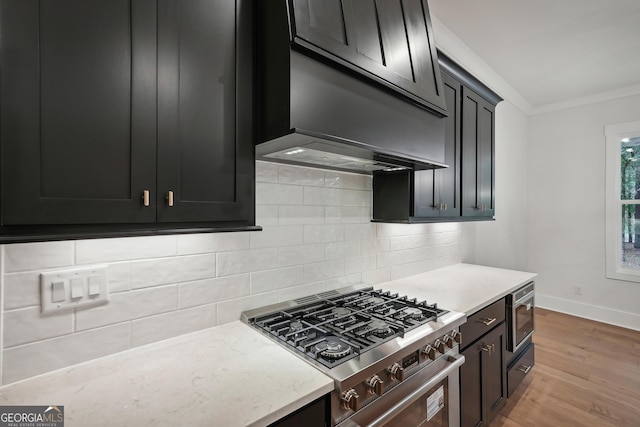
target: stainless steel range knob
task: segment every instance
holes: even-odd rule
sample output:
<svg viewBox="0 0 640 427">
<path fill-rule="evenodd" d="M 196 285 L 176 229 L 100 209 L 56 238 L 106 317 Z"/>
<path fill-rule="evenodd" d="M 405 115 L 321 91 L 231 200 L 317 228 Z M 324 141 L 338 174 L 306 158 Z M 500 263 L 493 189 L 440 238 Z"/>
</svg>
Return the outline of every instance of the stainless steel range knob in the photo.
<svg viewBox="0 0 640 427">
<path fill-rule="evenodd" d="M 369 392 L 373 394 L 374 393 L 380 396 L 383 394 L 384 384 L 384 383 L 381 378 L 377 375 L 373 375 L 373 376 L 369 378 L 366 382 L 367 388 Z"/>
<path fill-rule="evenodd" d="M 441 353 L 445 353 L 446 351 L 446 347 L 444 342 L 440 340 L 436 340 L 434 344 L 434 347 Z"/>
<path fill-rule="evenodd" d="M 448 335 L 447 335 L 443 337 L 443 341 L 449 348 L 453 348 L 454 346 L 454 341 L 452 337 Z"/>
<path fill-rule="evenodd" d="M 427 345 L 422 351 L 429 359 L 434 360 L 435 360 L 436 356 L 436 349 L 430 345 Z"/>
<path fill-rule="evenodd" d="M 342 393 L 341 397 L 342 403 L 343 408 L 348 410 L 350 409 L 354 411 L 358 411 L 359 407 L 359 396 L 354 389 L 350 389 Z"/>
<path fill-rule="evenodd" d="M 404 377 L 404 369 L 398 363 L 394 363 L 392 366 L 387 369 L 387 371 L 389 375 L 392 380 L 403 381 Z"/>
<path fill-rule="evenodd" d="M 462 338 L 462 333 L 454 330 L 452 331 L 451 331 L 450 335 L 454 340 L 456 342 L 459 344 L 461 344 Z"/>
</svg>

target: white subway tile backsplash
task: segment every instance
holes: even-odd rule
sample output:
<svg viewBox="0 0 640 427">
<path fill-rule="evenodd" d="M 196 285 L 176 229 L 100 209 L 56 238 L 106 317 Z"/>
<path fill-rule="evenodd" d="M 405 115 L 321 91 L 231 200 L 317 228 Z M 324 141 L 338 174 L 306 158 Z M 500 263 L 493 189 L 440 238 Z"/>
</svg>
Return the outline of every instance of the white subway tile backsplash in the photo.
<svg viewBox="0 0 640 427">
<path fill-rule="evenodd" d="M 35 272 L 28 273 L 19 273 L 5 274 L 4 279 L 4 306 L 5 310 L 40 305 L 40 282 L 39 273 Z"/>
<path fill-rule="evenodd" d="M 320 187 L 304 187 L 304 204 L 309 205 L 338 206 L 352 206 L 367 207 L 371 206 L 371 193 L 370 191 Z"/>
<path fill-rule="evenodd" d="M 343 241 L 344 239 L 344 225 L 339 225 L 308 225 L 304 226 L 304 243 L 319 243 Z"/>
<path fill-rule="evenodd" d="M 363 190 L 368 190 L 371 185 L 371 177 L 367 175 L 354 174 L 335 171 L 325 171 L 325 180 L 324 184 L 326 187 L 337 188 Z"/>
<path fill-rule="evenodd" d="M 243 233 L 233 232 L 231 233 L 186 234 L 178 236 L 177 245 L 178 243 L 178 255 L 183 255 L 218 252 L 235 251 L 249 249 L 250 245 L 250 238 L 253 233 L 249 232 Z"/>
<path fill-rule="evenodd" d="M 279 213 L 278 215 L 280 224 L 323 224 L 325 221 L 325 208 L 321 206 L 291 205 L 279 206 Z"/>
<path fill-rule="evenodd" d="M 278 248 L 267 248 L 265 249 L 254 249 L 246 251 L 218 253 L 217 263 L 218 267 L 217 276 L 223 276 L 244 273 L 269 269 L 277 267 L 278 252 Z"/>
<path fill-rule="evenodd" d="M 325 223 L 330 224 L 343 224 L 364 223 L 368 223 L 371 217 L 371 209 L 368 207 L 346 206 L 328 206 L 324 208 L 325 210 Z"/>
<path fill-rule="evenodd" d="M 109 264 L 107 269 L 109 293 L 115 293 L 131 290 L 131 266 L 129 262 L 117 263 Z"/>
<path fill-rule="evenodd" d="M 303 276 L 305 282 L 309 282 L 323 280 L 338 277 L 344 275 L 344 266 L 345 262 L 344 259 L 339 259 L 335 260 L 327 261 L 316 263 L 306 264 L 304 265 Z"/>
<path fill-rule="evenodd" d="M 300 225 L 289 225 L 287 226 L 264 226 L 262 231 L 251 233 L 250 248 L 253 249 L 275 247 L 302 244 L 303 240 L 303 227 Z"/>
<path fill-rule="evenodd" d="M 324 246 L 321 242 L 316 244 L 310 244 L 284 247 L 278 248 L 278 266 L 281 267 L 298 265 L 322 261 L 324 260 Z"/>
<path fill-rule="evenodd" d="M 178 309 L 178 285 L 170 285 L 126 292 L 111 295 L 108 303 L 99 306 L 76 309 L 76 332 L 137 319 Z"/>
<path fill-rule="evenodd" d="M 377 268 L 376 257 L 374 254 L 365 256 L 350 258 L 345 259 L 345 274 L 359 273 L 374 270 Z"/>
<path fill-rule="evenodd" d="M 362 271 L 362 281 L 373 286 L 386 282 L 391 281 L 391 275 L 390 268 L 381 268 L 376 270 L 366 271 Z"/>
<path fill-rule="evenodd" d="M 459 263 L 461 262 L 461 257 L 460 252 L 456 254 L 453 254 L 442 257 L 433 258 L 429 259 L 406 264 L 391 266 L 390 269 L 390 279 L 394 280 L 413 275 L 418 274 L 440 268 Z"/>
<path fill-rule="evenodd" d="M 163 257 L 172 256 L 177 255 L 177 236 L 171 235 L 169 236 L 131 237 L 123 238 L 81 240 L 76 242 L 76 262 L 79 264 L 89 264 Z"/>
<path fill-rule="evenodd" d="M 68 366 L 125 350 L 130 348 L 130 324 L 126 323 L 41 341 L 3 350 L 3 384 L 9 383 Z"/>
<path fill-rule="evenodd" d="M 461 233 L 458 231 L 446 231 L 448 232 L 443 232 L 410 236 L 398 236 L 390 237 L 390 250 L 394 251 L 399 250 L 445 244 L 459 242 L 461 238 Z"/>
<path fill-rule="evenodd" d="M 185 283 L 179 285 L 179 308 L 188 308 L 246 296 L 250 295 L 250 278 L 249 274 L 242 274 L 240 275 L 228 276 L 219 278 L 209 279 Z"/>
<path fill-rule="evenodd" d="M 215 304 L 211 304 L 198 307 L 157 315 L 138 320 L 133 321 L 131 326 L 132 342 L 133 347 L 139 346 L 181 335 L 214 326 L 216 325 L 216 321 L 217 313 Z"/>
<path fill-rule="evenodd" d="M 455 223 L 409 225 L 371 223 L 371 176 L 321 170 L 259 161 L 256 165 L 256 218 L 263 231 L 235 233 L 209 233 L 6 245 L 2 247 L 4 275 L 1 279 L 4 311 L 0 324 L 5 336 L 2 351 L 3 383 L 10 382 L 129 348 L 239 319 L 242 311 L 347 286 L 377 286 L 387 281 L 460 262 L 461 226 Z M 106 304 L 45 317 L 40 315 L 39 273 L 50 269 L 87 264 L 104 264 L 108 266 L 110 301 Z"/>
<path fill-rule="evenodd" d="M 325 260 L 340 259 L 356 257 L 361 254 L 361 248 L 360 241 L 345 241 L 343 242 L 333 242 L 325 244 Z"/>
<path fill-rule="evenodd" d="M 279 166 L 278 177 L 278 182 L 284 184 L 289 184 L 313 186 L 324 186 L 325 178 L 325 174 L 323 170 L 289 165 L 283 164 Z"/>
<path fill-rule="evenodd" d="M 303 186 L 256 182 L 256 205 L 299 205 L 303 204 Z"/>
<path fill-rule="evenodd" d="M 73 242 L 68 241 L 60 242 L 24 243 L 6 245 L 4 248 L 4 271 L 7 273 L 37 270 L 69 266 L 73 264 Z"/>
<path fill-rule="evenodd" d="M 279 166 L 277 163 L 261 161 L 257 161 L 255 165 L 256 181 L 259 182 L 267 182 L 276 183 L 278 180 L 278 170 Z"/>
<path fill-rule="evenodd" d="M 278 225 L 279 221 L 278 215 L 279 213 L 279 205 L 256 205 L 256 224 L 262 226 Z M 245 232 L 241 234 L 246 234 Z"/>
<path fill-rule="evenodd" d="M 361 249 L 362 255 L 371 255 L 390 251 L 390 238 L 378 238 L 376 239 L 369 239 L 361 241 Z"/>
<path fill-rule="evenodd" d="M 345 232 L 344 239 L 347 240 L 367 240 L 372 239 L 376 237 L 376 229 L 375 224 L 371 223 L 364 224 L 345 224 L 344 228 Z"/>
<path fill-rule="evenodd" d="M 139 289 L 149 287 L 216 277 L 216 254 L 212 253 L 199 255 L 183 256 L 172 258 L 153 259 L 146 261 L 136 261 L 131 263 L 131 285 L 132 289 Z"/>
<path fill-rule="evenodd" d="M 54 337 L 73 333 L 73 315 L 72 311 L 66 311 L 48 315 L 42 315 L 39 307 L 32 307 L 30 308 L 14 310 L 5 312 L 3 320 L 4 333 L 3 338 L 3 346 L 9 347 Z"/>
<path fill-rule="evenodd" d="M 238 320 L 240 320 L 240 314 L 244 311 L 253 309 L 276 303 L 282 301 L 279 297 L 279 291 L 271 291 L 271 292 L 253 295 L 246 297 L 225 301 L 221 302 L 217 304 L 217 324 L 223 324 Z"/>
<path fill-rule="evenodd" d="M 266 292 L 277 289 L 285 288 L 302 284 L 304 283 L 303 276 L 303 266 L 295 266 L 293 267 L 288 267 L 251 273 L 251 293 L 254 294 Z"/>
</svg>

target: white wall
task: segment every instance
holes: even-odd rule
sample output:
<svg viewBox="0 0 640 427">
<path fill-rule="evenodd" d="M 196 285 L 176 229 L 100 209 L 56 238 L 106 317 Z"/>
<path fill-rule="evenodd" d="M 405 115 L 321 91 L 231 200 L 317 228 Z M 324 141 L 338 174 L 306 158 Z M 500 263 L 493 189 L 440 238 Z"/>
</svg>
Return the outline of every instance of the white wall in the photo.
<svg viewBox="0 0 640 427">
<path fill-rule="evenodd" d="M 635 95 L 533 116 L 529 123 L 528 170 L 528 196 L 529 200 L 528 231 L 528 258 L 527 269 L 539 273 L 537 283 L 538 304 L 552 309 L 624 326 L 640 329 L 640 283 L 613 280 L 605 278 L 605 125 L 636 120 L 640 120 L 640 95 Z M 575 295 L 575 285 L 583 286 L 583 295 Z"/>
<path fill-rule="evenodd" d="M 264 226 L 264 231 L 85 240 L 4 245 L 0 247 L 0 279 L 2 342 L 1 352 L 3 384 L 152 342 L 239 319 L 241 311 L 356 283 L 374 284 L 458 263 L 461 259 L 459 224 L 435 224 L 413 225 L 371 223 L 371 178 L 366 176 L 257 162 L 256 207 L 258 224 Z M 94 264 L 107 264 L 111 299 L 107 305 L 67 311 L 45 316 L 40 313 L 39 272 Z"/>
</svg>

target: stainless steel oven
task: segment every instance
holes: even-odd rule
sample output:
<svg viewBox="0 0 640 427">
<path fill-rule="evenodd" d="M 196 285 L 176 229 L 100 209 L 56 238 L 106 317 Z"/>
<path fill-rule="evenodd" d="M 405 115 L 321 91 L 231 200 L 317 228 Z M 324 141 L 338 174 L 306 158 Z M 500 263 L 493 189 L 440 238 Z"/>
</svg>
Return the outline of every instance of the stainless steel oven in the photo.
<svg viewBox="0 0 640 427">
<path fill-rule="evenodd" d="M 243 320 L 334 379 L 335 387 L 330 399 L 330 427 L 345 427 L 385 426 L 392 427 L 447 427 L 460 425 L 459 381 L 459 369 L 465 358 L 458 353 L 462 337 L 459 328 L 466 320 L 466 314 L 444 309 L 435 304 L 368 287 L 339 289 L 245 312 L 242 316 Z"/>
<path fill-rule="evenodd" d="M 507 350 L 514 353 L 518 351 L 521 347 L 534 332 L 535 317 L 534 310 L 534 282 L 530 282 L 507 296 L 507 308 L 506 312 L 508 337 L 507 338 Z"/>
<path fill-rule="evenodd" d="M 459 382 L 459 368 L 464 362 L 464 356 L 457 354 L 453 354 L 441 358 L 424 368 L 394 389 L 338 425 L 337 427 L 414 427 L 448 427 L 460 426 Z"/>
</svg>

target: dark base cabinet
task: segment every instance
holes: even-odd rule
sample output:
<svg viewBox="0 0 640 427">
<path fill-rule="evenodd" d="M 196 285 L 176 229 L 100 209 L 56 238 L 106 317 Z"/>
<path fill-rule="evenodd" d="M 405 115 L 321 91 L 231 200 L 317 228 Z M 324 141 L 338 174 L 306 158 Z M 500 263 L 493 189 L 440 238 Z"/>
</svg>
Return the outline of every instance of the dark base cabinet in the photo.
<svg viewBox="0 0 640 427">
<path fill-rule="evenodd" d="M 524 349 L 515 360 L 510 363 L 507 369 L 508 398 L 512 396 L 516 389 L 524 379 L 530 372 L 535 364 L 534 344 L 531 341 Z"/>
<path fill-rule="evenodd" d="M 507 394 L 507 382 L 505 366 L 506 340 L 505 323 L 505 300 L 500 300 L 468 317 L 467 323 L 461 327 L 464 345 L 461 353 L 465 358 L 465 362 L 460 369 L 460 387 L 461 427 L 474 427 L 488 424 L 506 404 Z"/>
<path fill-rule="evenodd" d="M 327 395 L 311 403 L 278 421 L 268 426 L 269 427 L 329 427 L 329 396 Z"/>
</svg>

